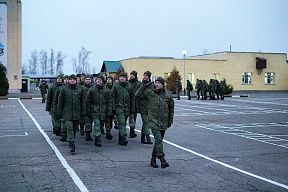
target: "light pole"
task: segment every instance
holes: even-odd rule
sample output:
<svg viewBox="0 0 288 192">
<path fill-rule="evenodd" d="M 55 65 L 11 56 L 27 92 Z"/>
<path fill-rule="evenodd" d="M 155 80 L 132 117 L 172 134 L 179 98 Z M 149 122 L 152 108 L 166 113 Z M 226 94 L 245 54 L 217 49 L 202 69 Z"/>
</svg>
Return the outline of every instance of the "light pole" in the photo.
<svg viewBox="0 0 288 192">
<path fill-rule="evenodd" d="M 187 52 L 188 51 L 184 50 L 183 49 L 182 54 L 184 58 L 184 76 L 183 74 L 184 79 L 183 83 L 184 89 L 184 95 L 186 95 L 186 91 L 185 80 L 185 57 L 187 53 Z"/>
</svg>

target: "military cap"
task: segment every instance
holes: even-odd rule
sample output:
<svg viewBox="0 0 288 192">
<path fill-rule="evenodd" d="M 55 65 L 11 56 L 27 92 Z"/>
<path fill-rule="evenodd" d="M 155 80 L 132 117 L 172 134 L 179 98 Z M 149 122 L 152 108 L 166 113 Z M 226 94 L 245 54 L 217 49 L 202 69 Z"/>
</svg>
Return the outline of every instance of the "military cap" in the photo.
<svg viewBox="0 0 288 192">
<path fill-rule="evenodd" d="M 130 73 L 130 75 L 133 74 L 137 80 L 137 75 L 138 73 L 134 70 Z"/>
<path fill-rule="evenodd" d="M 60 77 L 63 81 L 63 75 L 59 74 L 56 78 L 57 79 Z"/>
<path fill-rule="evenodd" d="M 165 79 L 161 77 L 158 77 L 155 81 L 155 82 L 158 81 L 163 85 L 165 85 Z"/>
<path fill-rule="evenodd" d="M 86 74 L 85 77 L 85 79 L 88 78 L 92 79 L 92 76 L 88 74 Z"/>
<path fill-rule="evenodd" d="M 100 80 L 101 78 L 103 82 L 104 80 L 104 79 L 103 75 L 98 75 L 96 79 L 100 78 Z"/>
<path fill-rule="evenodd" d="M 119 76 L 119 77 L 122 76 L 126 78 L 127 80 L 128 78 L 128 76 L 126 72 L 122 72 Z"/>
<path fill-rule="evenodd" d="M 77 76 L 75 74 L 71 74 L 69 77 L 69 79 L 73 79 L 77 80 Z"/>
<path fill-rule="evenodd" d="M 113 81 L 115 79 L 111 76 L 109 76 L 107 77 Z"/>
<path fill-rule="evenodd" d="M 147 71 L 143 73 L 146 74 L 150 79 L 151 77 L 151 72 L 150 71 Z"/>
<path fill-rule="evenodd" d="M 64 78 L 65 80 L 65 78 L 69 79 L 69 75 L 65 75 Z"/>
</svg>

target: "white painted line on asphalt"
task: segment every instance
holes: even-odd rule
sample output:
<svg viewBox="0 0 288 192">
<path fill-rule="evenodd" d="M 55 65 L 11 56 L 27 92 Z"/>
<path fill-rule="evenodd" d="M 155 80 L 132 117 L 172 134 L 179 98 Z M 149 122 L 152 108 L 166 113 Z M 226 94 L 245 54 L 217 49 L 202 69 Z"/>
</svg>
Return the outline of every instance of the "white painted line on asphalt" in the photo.
<svg viewBox="0 0 288 192">
<path fill-rule="evenodd" d="M 181 149 L 185 151 L 193 154 L 197 156 L 201 157 L 205 159 L 221 165 L 223 166 L 231 169 L 242 173 L 248 175 L 257 179 L 263 180 L 264 181 L 278 186 L 283 188 L 288 189 L 288 186 L 284 184 L 268 179 L 257 175 L 243 170 L 230 165 L 217 160 L 213 159 L 209 157 L 196 152 L 171 142 L 164 139 L 163 142 L 164 142 L 173 146 L 177 148 Z M 136 129 L 134 130 L 141 133 L 141 131 Z M 127 125 L 126 127 L 130 129 L 129 125 L 128 127 Z M 149 136 L 153 137 L 155 136 L 151 135 Z"/>
<path fill-rule="evenodd" d="M 46 133 L 44 131 L 36 120 L 32 115 L 26 108 L 22 102 L 18 99 L 19 102 L 23 108 L 27 113 L 30 117 L 40 132 L 44 137 L 49 145 L 50 145 L 52 149 L 55 153 L 58 158 L 62 164 L 63 166 L 67 171 L 70 175 L 74 182 L 77 186 L 81 192 L 88 192 L 88 190 L 81 180 L 75 172 L 70 166 L 67 162 L 65 158 L 62 155 L 56 146 L 50 139 Z"/>
</svg>

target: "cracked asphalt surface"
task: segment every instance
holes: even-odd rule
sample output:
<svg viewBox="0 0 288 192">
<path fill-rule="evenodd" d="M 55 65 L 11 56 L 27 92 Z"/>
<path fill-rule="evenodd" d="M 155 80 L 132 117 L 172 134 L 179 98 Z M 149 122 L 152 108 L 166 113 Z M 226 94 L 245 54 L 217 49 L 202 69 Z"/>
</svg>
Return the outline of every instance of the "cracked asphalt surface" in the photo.
<svg viewBox="0 0 288 192">
<path fill-rule="evenodd" d="M 132 139 L 128 137 L 128 147 L 120 146 L 117 142 L 117 130 L 112 130 L 113 139 L 109 141 L 102 135 L 102 147 L 96 147 L 93 142 L 87 142 L 78 132 L 76 138 L 76 153 L 71 156 L 67 143 L 60 142 L 58 137 L 53 135 L 50 117 L 45 110 L 45 105 L 39 100 L 20 100 L 27 109 L 33 116 L 58 149 L 89 191 L 129 191 L 133 192 L 184 191 L 206 192 L 213 191 L 231 191 L 235 192 L 250 191 L 281 192 L 287 191 L 288 178 L 288 92 L 273 92 L 264 94 L 253 93 L 247 97 L 232 97 L 214 101 L 208 100 L 204 101 L 193 99 L 189 101 L 184 97 L 179 101 L 175 99 L 175 114 L 174 123 L 166 133 L 164 139 L 196 153 L 189 152 L 164 142 L 164 150 L 166 154 L 166 159 L 171 166 L 165 169 L 149 167 L 152 145 L 145 145 L 140 143 L 140 133 L 137 131 L 138 137 Z M 51 191 L 80 191 L 52 149 L 29 116 L 22 107 L 18 100 L 0 100 L 0 191 L 6 192 Z M 222 162 L 242 170 L 284 185 L 282 187 L 229 168 L 217 163 L 216 161 Z M 136 129 L 140 130 L 142 118 L 138 115 Z M 215 161 L 203 158 L 195 153 L 209 157 Z"/>
</svg>

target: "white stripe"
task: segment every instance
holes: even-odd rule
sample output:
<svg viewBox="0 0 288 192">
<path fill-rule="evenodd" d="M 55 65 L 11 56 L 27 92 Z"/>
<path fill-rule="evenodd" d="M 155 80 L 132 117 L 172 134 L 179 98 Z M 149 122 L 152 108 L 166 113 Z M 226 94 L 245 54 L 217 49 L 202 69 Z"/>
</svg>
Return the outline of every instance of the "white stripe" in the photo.
<svg viewBox="0 0 288 192">
<path fill-rule="evenodd" d="M 257 175 L 240 169 L 227 164 L 217 160 L 211 158 L 196 152 L 180 146 L 171 142 L 168 141 L 164 139 L 163 142 L 167 143 L 175 147 L 183 150 L 198 156 L 213 162 L 219 164 L 223 166 L 234 170 L 242 173 L 253 177 L 267 182 L 278 186 L 283 188 L 288 189 L 288 186 L 284 184 L 279 183 L 275 181 L 262 177 Z M 138 132 L 140 132 L 142 131 L 138 130 L 134 129 Z M 152 135 L 151 135 L 152 137 L 154 136 Z M 129 128 L 128 125 L 127 127 Z"/>
<path fill-rule="evenodd" d="M 41 127 L 34 117 L 32 115 L 26 108 L 18 98 L 18 100 L 19 102 L 23 108 L 27 113 L 35 124 L 38 129 L 44 137 L 55 153 L 58 158 L 62 164 L 63 166 L 67 171 L 70 175 L 74 182 L 77 186 L 81 192 L 88 192 L 88 190 L 81 180 L 75 172 L 69 165 L 66 160 L 62 155 L 58 149 Z"/>
</svg>

